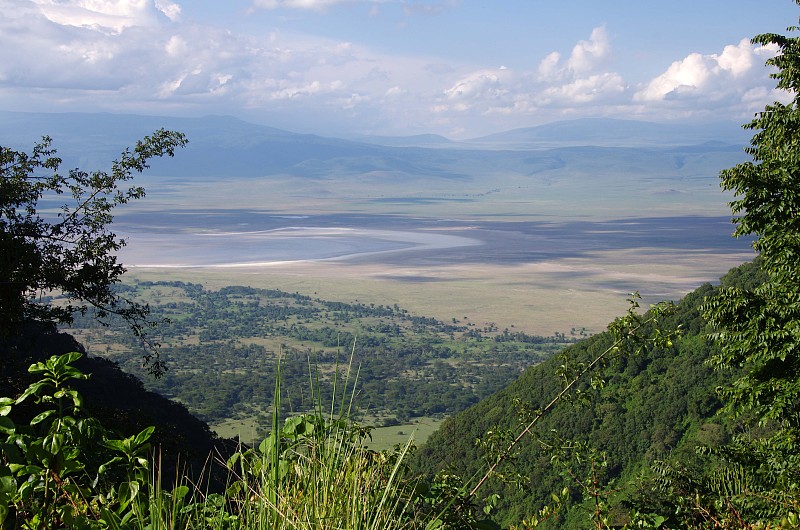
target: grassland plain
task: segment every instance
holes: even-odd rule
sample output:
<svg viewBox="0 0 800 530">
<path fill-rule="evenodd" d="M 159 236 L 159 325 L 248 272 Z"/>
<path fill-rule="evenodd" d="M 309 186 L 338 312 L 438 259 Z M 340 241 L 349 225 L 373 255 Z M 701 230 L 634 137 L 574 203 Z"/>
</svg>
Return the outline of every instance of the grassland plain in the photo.
<svg viewBox="0 0 800 530">
<path fill-rule="evenodd" d="M 115 227 L 131 241 L 122 257 L 126 265 L 164 265 L 169 256 L 200 256 L 195 268 L 136 267 L 130 271 L 136 278 L 194 281 L 213 288 L 237 284 L 299 292 L 336 300 L 400 305 L 416 313 L 445 320 L 466 317 L 479 324 L 490 322 L 539 334 L 585 327 L 595 333 L 626 308 L 625 295 L 638 289 L 646 300 L 676 299 L 705 281 L 714 281 L 729 268 L 753 257 L 747 242 L 731 242 L 728 200 L 718 186 L 718 171 L 743 160 L 745 141 L 737 124 L 724 128 L 667 128 L 646 123 L 609 121 L 575 122 L 457 145 L 428 145 L 424 148 L 397 148 L 289 135 L 232 120 L 177 121 L 191 139 L 177 165 L 155 166 L 140 181 L 149 195 L 115 218 Z M 249 234 L 294 227 L 369 231 L 372 249 L 388 249 L 371 236 L 379 230 L 466 238 L 482 244 L 418 250 L 415 243 L 401 251 L 370 255 L 344 251 L 329 262 L 330 255 L 313 256 L 316 247 L 345 248 L 353 242 L 322 235 L 295 240 L 297 260 L 283 247 L 279 253 Z M 225 233 L 216 241 L 240 244 L 216 249 L 196 236 Z M 208 133 L 224 122 L 226 142 Z M 68 146 L 81 136 L 64 134 Z M 108 139 L 119 131 L 110 126 Z M 86 152 L 85 141 L 76 152 Z"/>
<path fill-rule="evenodd" d="M 436 430 L 442 422 L 443 418 L 429 417 L 419 417 L 404 423 L 392 426 L 374 428 L 365 442 L 367 447 L 377 450 L 389 449 L 397 445 L 405 444 L 411 439 L 417 444 L 423 444 Z M 259 442 L 259 422 L 257 417 L 237 419 L 230 419 L 210 425 L 213 431 L 223 438 L 237 438 L 246 442 Z M 370 424 L 369 417 L 364 422 Z"/>
<path fill-rule="evenodd" d="M 502 265 L 498 264 L 467 263 L 429 266 L 328 261 L 274 264 L 269 266 L 224 268 L 132 268 L 127 275 L 131 278 L 146 281 L 187 281 L 217 289 L 230 285 L 245 285 L 257 288 L 271 288 L 334 300 L 391 305 L 400 304 L 414 314 L 434 317 L 443 321 L 466 318 L 480 328 L 492 323 L 533 334 L 547 335 L 583 327 L 592 333 L 602 331 L 607 324 L 626 309 L 626 294 L 639 290 L 647 303 L 676 299 L 704 282 L 713 281 L 729 269 L 753 257 L 745 245 L 739 252 L 693 251 L 658 248 L 648 248 L 595 252 L 586 257 L 554 259 L 538 263 Z"/>
</svg>

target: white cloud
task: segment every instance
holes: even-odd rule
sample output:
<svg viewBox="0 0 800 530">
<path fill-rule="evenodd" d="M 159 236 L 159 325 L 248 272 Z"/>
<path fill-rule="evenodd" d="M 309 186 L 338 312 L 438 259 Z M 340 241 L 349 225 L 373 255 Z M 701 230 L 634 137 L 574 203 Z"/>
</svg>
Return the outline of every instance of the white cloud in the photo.
<svg viewBox="0 0 800 530">
<path fill-rule="evenodd" d="M 334 104 L 335 104 L 342 109 L 353 109 L 368 102 L 370 100 L 370 96 L 354 93 L 348 96 L 339 98 L 334 100 Z"/>
<path fill-rule="evenodd" d="M 545 89 L 539 94 L 535 98 L 539 107 L 552 104 L 565 105 L 579 105 L 602 100 L 609 100 L 625 91 L 625 83 L 621 76 L 615 73 L 604 73 L 576 79 L 571 82 L 562 85 L 554 86 Z"/>
<path fill-rule="evenodd" d="M 615 54 L 605 27 L 598 27 L 572 47 L 535 57 L 528 70 L 498 57 L 496 67 L 432 57 L 404 55 L 370 49 L 361 44 L 281 31 L 279 25 L 251 35 L 186 20 L 178 3 L 167 0 L 0 0 L 0 50 L 14 50 L 0 60 L 0 107 L 21 110 L 98 110 L 174 114 L 228 113 L 290 129 L 318 131 L 321 122 L 342 130 L 405 133 L 427 132 L 476 134 L 580 115 L 636 117 L 691 116 L 714 109 L 732 118 L 755 111 L 778 96 L 762 64 L 775 50 L 750 45 L 746 40 L 725 47 L 716 55 L 689 54 L 646 83 L 634 87 L 610 67 Z M 326 3 L 307 0 L 307 9 Z"/>
<path fill-rule="evenodd" d="M 460 0 L 442 0 L 436 1 L 407 3 L 400 0 L 253 0 L 253 7 L 271 10 L 283 8 L 288 9 L 323 11 L 333 6 L 347 4 L 371 4 L 369 14 L 376 17 L 379 13 L 379 5 L 391 2 L 401 4 L 405 15 L 423 14 L 425 15 L 438 14 L 457 5 Z"/>
<path fill-rule="evenodd" d="M 507 107 L 514 112 L 523 113 L 540 112 L 543 107 L 552 106 L 557 108 L 580 107 L 595 103 L 602 105 L 614 103 L 628 90 L 627 85 L 621 75 L 615 72 L 607 71 L 606 67 L 612 55 L 612 46 L 606 29 L 603 25 L 594 28 L 588 40 L 581 40 L 572 49 L 568 58 L 563 61 L 560 52 L 554 51 L 545 56 L 539 63 L 537 70 L 529 76 L 526 85 L 518 90 L 513 106 Z"/>
<path fill-rule="evenodd" d="M 181 6 L 175 3 L 170 2 L 167 0 L 155 0 L 155 6 L 171 20 L 174 21 L 179 21 L 182 10 Z"/>
<path fill-rule="evenodd" d="M 714 67 L 715 61 L 713 57 L 694 53 L 679 61 L 673 62 L 666 72 L 651 81 L 646 88 L 635 95 L 635 100 L 648 101 L 656 101 L 689 93 L 704 88 Z"/>
<path fill-rule="evenodd" d="M 505 91 L 502 85 L 501 76 L 502 70 L 484 70 L 472 73 L 465 77 L 459 80 L 452 86 L 444 91 L 445 96 L 449 99 L 473 99 L 489 97 L 495 98 L 501 96 Z"/>
<path fill-rule="evenodd" d="M 561 55 L 557 52 L 551 52 L 539 63 L 538 71 L 541 79 L 550 79 L 557 78 L 560 74 L 560 70 L 559 66 Z"/>
<path fill-rule="evenodd" d="M 725 46 L 724 50 L 716 60 L 720 68 L 731 73 L 735 77 L 739 77 L 752 69 L 754 65 L 755 52 L 747 39 L 743 39 L 738 46 L 731 45 Z"/>
<path fill-rule="evenodd" d="M 605 27 L 601 26 L 594 29 L 591 34 L 589 40 L 583 40 L 576 44 L 567 63 L 567 69 L 576 75 L 578 75 L 596 71 L 608 57 L 611 49 L 609 39 Z"/>
<path fill-rule="evenodd" d="M 185 39 L 178 35 L 174 35 L 166 42 L 165 49 L 166 53 L 170 56 L 178 56 L 185 55 L 189 51 L 189 47 Z"/>
<path fill-rule="evenodd" d="M 158 16 L 167 13 L 160 9 L 150 0 L 68 0 L 64 1 L 52 0 L 33 0 L 45 17 L 56 24 L 79 27 L 90 28 L 103 32 L 118 33 L 129 27 L 154 25 L 158 20 Z M 166 10 L 174 13 L 176 5 L 170 3 Z"/>
<path fill-rule="evenodd" d="M 775 48 L 752 45 L 748 39 L 743 39 L 736 45 L 725 46 L 722 53 L 703 55 L 695 52 L 681 60 L 673 62 L 666 71 L 652 80 L 634 95 L 634 100 L 641 102 L 653 102 L 705 98 L 711 101 L 730 100 L 741 100 L 744 94 L 764 82 L 764 60 L 775 53 Z"/>
<path fill-rule="evenodd" d="M 253 5 L 258 8 L 269 9 L 287 8 L 311 10 L 321 10 L 337 4 L 351 3 L 355 0 L 254 0 Z"/>
<path fill-rule="evenodd" d="M 327 93 L 335 92 L 345 87 L 341 81 L 334 81 L 326 83 L 315 80 L 314 81 L 306 82 L 294 85 L 284 81 L 278 81 L 276 89 L 268 93 L 268 98 L 277 100 L 284 99 L 293 99 Z"/>
<path fill-rule="evenodd" d="M 573 48 L 569 57 L 565 62 L 561 62 L 561 55 L 558 51 L 550 53 L 539 63 L 538 72 L 541 80 L 556 80 L 568 78 L 574 79 L 600 71 L 611 55 L 611 45 L 605 26 L 600 26 L 593 29 L 589 39 L 579 41 Z"/>
</svg>

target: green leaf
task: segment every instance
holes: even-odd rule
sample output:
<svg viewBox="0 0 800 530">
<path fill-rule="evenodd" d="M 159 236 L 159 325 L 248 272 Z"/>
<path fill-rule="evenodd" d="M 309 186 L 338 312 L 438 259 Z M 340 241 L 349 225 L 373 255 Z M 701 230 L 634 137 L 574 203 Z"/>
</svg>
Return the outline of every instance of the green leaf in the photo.
<svg viewBox="0 0 800 530">
<path fill-rule="evenodd" d="M 9 464 L 9 467 L 13 474 L 19 477 L 38 475 L 44 470 L 40 467 L 35 465 L 27 465 Z"/>
<path fill-rule="evenodd" d="M 100 510 L 101 514 L 101 518 L 102 522 L 113 530 L 122 530 L 122 522 L 119 516 L 115 513 L 108 509 L 107 507 L 103 506 Z"/>
<path fill-rule="evenodd" d="M 0 432 L 8 434 L 13 434 L 15 431 L 15 425 L 10 418 L 4 416 L 0 416 Z"/>
<path fill-rule="evenodd" d="M 135 499 L 139 492 L 139 483 L 136 481 L 130 481 L 121 483 L 118 489 L 118 497 L 121 509 L 125 510 L 130 503 Z"/>
<path fill-rule="evenodd" d="M 30 425 L 36 425 L 40 423 L 51 416 L 57 412 L 54 410 L 48 410 L 41 413 L 36 416 L 31 420 Z"/>
<path fill-rule="evenodd" d="M 147 442 L 150 438 L 154 432 L 155 428 L 154 426 L 149 426 L 141 431 L 140 433 L 135 436 L 134 441 L 134 447 L 138 448 Z"/>
<path fill-rule="evenodd" d="M 84 355 L 82 353 L 73 351 L 65 354 L 59 357 L 59 362 L 63 365 L 71 364 L 79 359 Z"/>
<path fill-rule="evenodd" d="M 258 447 L 260 453 L 264 455 L 271 454 L 277 441 L 276 438 L 275 433 L 272 433 L 260 443 Z"/>
<path fill-rule="evenodd" d="M 12 476 L 0 476 L 0 494 L 12 495 L 16 493 L 17 487 L 15 480 Z"/>
<path fill-rule="evenodd" d="M 103 446 L 109 449 L 120 452 L 126 452 L 126 446 L 122 440 L 110 439 L 106 439 L 108 440 L 103 440 L 98 443 Z"/>
<path fill-rule="evenodd" d="M 239 461 L 242 456 L 241 452 L 236 452 L 228 458 L 226 462 L 226 466 L 230 469 L 233 469 L 233 466 Z"/>
<path fill-rule="evenodd" d="M 182 499 L 187 496 L 190 490 L 189 487 L 185 485 L 181 485 L 172 490 L 172 494 L 175 499 Z"/>
<path fill-rule="evenodd" d="M 61 449 L 66 439 L 65 435 L 60 433 L 54 433 L 45 437 L 43 443 L 43 448 L 52 455 L 56 455 Z"/>
<path fill-rule="evenodd" d="M 73 401 L 73 406 L 77 409 L 82 408 L 84 403 L 82 395 L 78 392 L 74 390 L 69 392 L 69 394 Z"/>
<path fill-rule="evenodd" d="M 5 397 L 0 397 L 0 417 L 8 415 L 12 410 L 12 406 L 15 402 L 15 400 L 11 398 Z"/>
<path fill-rule="evenodd" d="M 435 519 L 430 521 L 426 526 L 426 530 L 432 530 L 439 529 L 444 527 L 444 524 L 442 520 L 438 518 Z"/>
<path fill-rule="evenodd" d="M 41 389 L 50 385 L 49 381 L 43 380 L 34 383 L 29 386 L 23 393 L 15 402 L 15 404 L 19 404 L 26 400 L 29 397 L 33 395 L 37 395 Z"/>
</svg>

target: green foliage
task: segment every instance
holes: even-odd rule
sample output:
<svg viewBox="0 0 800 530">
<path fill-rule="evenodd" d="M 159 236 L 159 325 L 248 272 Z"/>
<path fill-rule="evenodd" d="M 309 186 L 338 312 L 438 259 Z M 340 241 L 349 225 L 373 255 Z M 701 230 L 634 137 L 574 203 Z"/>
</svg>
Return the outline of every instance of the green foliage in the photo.
<svg viewBox="0 0 800 530">
<path fill-rule="evenodd" d="M 351 420 L 353 394 L 347 397 L 348 381 L 343 380 L 343 391 L 337 405 L 325 412 L 318 397 L 318 407 L 314 413 L 290 417 L 281 423 L 280 408 L 280 373 L 279 369 L 272 418 L 273 428 L 269 435 L 256 446 L 236 453 L 227 460 L 227 466 L 235 479 L 226 490 L 226 502 L 245 528 L 321 528 L 376 529 L 407 528 L 471 529 L 498 528 L 484 515 L 478 516 L 460 484 L 453 481 L 454 477 L 440 476 L 426 483 L 411 472 L 406 460 L 415 448 L 411 441 L 388 450 L 374 451 L 365 447 L 371 428 L 362 426 Z"/>
<path fill-rule="evenodd" d="M 658 325 L 663 314 L 668 314 L 672 309 L 671 304 L 655 305 L 644 315 L 638 314 L 640 295 L 634 292 L 629 300 L 630 307 L 626 315 L 617 319 L 609 325 L 609 332 L 614 340 L 610 345 L 604 348 L 589 362 L 573 359 L 565 350 L 559 357 L 560 363 L 556 373 L 564 385 L 543 408 L 536 411 L 523 421 L 521 430 L 510 441 L 505 449 L 491 457 L 487 471 L 471 490 L 473 496 L 496 471 L 501 464 L 508 463 L 513 450 L 525 437 L 532 435 L 534 427 L 561 402 L 572 400 L 581 403 L 587 403 L 586 390 L 579 385 L 589 378 L 588 389 L 596 390 L 605 386 L 605 380 L 600 371 L 616 358 L 625 355 L 637 355 L 648 345 L 672 346 L 671 338 L 677 331 L 664 335 Z M 495 443 L 488 444 L 477 444 L 496 452 Z M 642 334 L 647 326 L 653 330 L 651 334 Z"/>
<path fill-rule="evenodd" d="M 664 459 L 654 461 L 652 481 L 637 479 L 640 497 L 629 504 L 635 507 L 626 524 L 636 527 L 721 528 L 797 528 L 800 521 L 800 369 L 800 179 L 800 39 L 767 33 L 753 39 L 753 43 L 778 46 L 779 54 L 767 63 L 777 68 L 778 89 L 786 89 L 793 99 L 789 104 L 771 104 L 745 127 L 757 131 L 746 152 L 754 159 L 721 172 L 722 187 L 737 195 L 731 206 L 737 225 L 735 236 L 757 236 L 753 247 L 759 252 L 759 278 L 731 285 L 742 277 L 723 282 L 723 287 L 707 297 L 700 311 L 710 324 L 717 351 L 709 352 L 708 365 L 733 380 L 717 386 L 724 408 L 738 424 L 730 441 L 710 435 L 713 429 L 704 429 L 706 436 L 698 437 L 697 454 L 666 452 Z M 540 440 L 578 488 L 578 503 L 592 503 L 591 520 L 598 529 L 613 525 L 609 505 L 611 481 L 604 483 L 597 467 L 605 472 L 609 460 L 575 436 L 549 443 Z M 606 385 L 605 378 L 593 378 L 584 395 L 574 394 L 578 404 L 589 408 L 604 399 L 595 392 Z M 582 373 L 587 362 L 579 358 L 574 364 L 569 357 L 559 367 L 564 392 L 571 387 L 574 373 Z M 659 437 L 672 446 L 680 439 L 663 432 Z M 606 415 L 621 411 L 618 402 L 606 408 Z M 569 518 L 577 511 L 572 509 L 564 520 L 567 527 L 578 524 Z M 588 470 L 575 471 L 575 464 L 592 464 Z M 594 434 L 603 429 L 589 424 L 586 429 Z M 556 513 L 544 507 L 539 514 Z M 565 450 L 577 458 L 562 457 Z"/>
<path fill-rule="evenodd" d="M 132 515 L 132 504 L 146 479 L 149 466 L 149 439 L 153 431 L 146 429 L 134 437 L 117 440 L 95 419 L 83 414 L 83 397 L 70 386 L 70 381 L 89 378 L 71 365 L 82 355 L 73 351 L 30 366 L 29 371 L 40 378 L 15 399 L 8 397 L 0 398 L 0 432 L 4 437 L 0 447 L 0 522 L 4 527 L 30 529 L 68 527 L 103 528 L 98 521 L 102 516 L 124 521 Z M 27 401 L 34 401 L 36 414 L 24 424 L 17 424 L 12 420 L 14 409 Z"/>
<path fill-rule="evenodd" d="M 529 370 L 510 387 L 444 424 L 422 449 L 417 462 L 421 469 L 432 473 L 442 468 L 455 475 L 482 477 L 470 486 L 473 498 L 482 487 L 501 496 L 497 503 L 497 517 L 507 524 L 525 519 L 527 525 L 554 525 L 576 507 L 576 499 L 587 493 L 592 499 L 591 520 L 605 524 L 617 516 L 610 511 L 610 498 L 618 496 L 612 481 L 620 476 L 620 461 L 627 463 L 642 458 L 638 445 L 630 442 L 651 430 L 652 410 L 639 410 L 640 404 L 631 399 L 629 384 L 643 371 L 653 367 L 655 376 L 671 361 L 677 335 L 689 313 L 685 307 L 658 306 L 645 313 L 639 311 L 638 296 L 633 295 L 629 312 L 609 326 L 610 331 L 577 344 L 555 357 Z M 647 360 L 658 351 L 663 358 L 654 366 Z M 654 403 L 669 409 L 662 396 L 654 396 Z M 543 505 L 553 492 L 557 492 L 555 504 Z M 518 409 L 519 420 L 513 422 L 508 411 Z M 596 444 L 607 449 L 606 454 L 590 449 Z M 470 446 L 462 441 L 477 439 L 478 443 Z M 633 413 L 640 417 L 633 421 Z"/>
<path fill-rule="evenodd" d="M 766 63 L 779 69 L 771 76 L 778 80 L 777 87 L 793 95 L 791 103 L 769 105 L 744 127 L 756 131 L 746 151 L 753 159 L 721 172 L 722 187 L 737 194 L 731 206 L 737 225 L 735 236 L 756 235 L 755 246 L 767 280 L 755 289 L 726 289 L 709 299 L 704 311 L 715 332 L 714 337 L 721 347 L 719 354 L 712 358 L 711 363 L 719 369 L 745 365 L 747 369 L 745 375 L 723 390 L 728 409 L 739 415 L 751 413 L 755 419 L 800 425 L 800 268 L 800 116 L 800 38 L 765 33 L 754 38 L 753 43 L 778 46 L 779 54 Z"/>
<path fill-rule="evenodd" d="M 406 479 L 403 461 L 411 446 L 406 446 L 394 451 L 376 452 L 366 449 L 363 444 L 363 431 L 343 419 L 325 418 L 319 415 L 305 415 L 287 419 L 281 428 L 273 432 L 256 447 L 236 453 L 226 462 L 237 478 L 226 490 L 227 502 L 246 528 L 268 525 L 272 528 L 291 528 L 300 523 L 305 527 L 374 528 L 403 528 L 414 515 L 411 503 L 413 484 Z"/>
<path fill-rule="evenodd" d="M 125 317 L 138 336 L 147 324 L 147 308 L 120 298 L 112 288 L 126 269 L 117 261 L 116 252 L 126 243 L 109 230 L 114 208 L 144 196 L 144 189 L 136 186 L 123 188 L 124 183 L 148 168 L 148 159 L 165 155 L 173 156 L 175 148 L 187 144 L 182 134 L 162 129 L 138 142 L 133 150 L 125 150 L 108 171 L 85 172 L 75 168 L 65 175 L 59 172 L 61 162 L 47 137 L 34 147 L 31 154 L 0 146 L 0 336 L 14 336 L 25 321 L 32 320 L 49 323 L 69 323 L 76 312 L 84 312 L 90 307 L 96 308 L 100 317 L 113 313 Z M 66 304 L 54 305 L 42 300 L 41 295 L 51 291 L 63 292 Z M 158 372 L 161 366 L 154 362 L 153 369 Z"/>
<path fill-rule="evenodd" d="M 756 131 L 746 151 L 753 159 L 721 172 L 722 187 L 735 193 L 731 208 L 737 224 L 735 236 L 756 236 L 754 247 L 759 253 L 760 282 L 725 286 L 707 299 L 702 309 L 712 329 L 711 337 L 719 348 L 708 360 L 717 372 L 737 374 L 717 390 L 725 403 L 724 411 L 741 424 L 729 444 L 699 447 L 699 456 L 682 462 L 663 462 L 656 465 L 658 491 L 673 524 L 681 527 L 728 528 L 778 527 L 793 528 L 800 526 L 800 379 L 800 193 L 800 42 L 799 38 L 766 33 L 753 38 L 754 43 L 777 46 L 780 52 L 766 63 L 776 68 L 777 88 L 788 91 L 792 98 L 788 104 L 776 103 L 769 105 L 744 128 Z"/>
<path fill-rule="evenodd" d="M 81 355 L 73 352 L 31 365 L 30 372 L 40 377 L 17 398 L 0 397 L 0 528 L 17 529 L 85 528 L 90 529 L 157 529 L 190 528 L 244 530 L 259 528 L 315 529 L 320 528 L 377 529 L 405 528 L 474 529 L 499 528 L 484 516 L 477 517 L 460 491 L 447 477 L 425 483 L 411 473 L 406 460 L 414 448 L 411 442 L 387 451 L 372 451 L 365 446 L 370 430 L 349 420 L 351 401 L 341 401 L 338 412 L 318 409 L 313 413 L 281 419 L 279 402 L 273 413 L 273 431 L 256 447 L 243 447 L 224 462 L 229 478 L 225 494 L 205 493 L 181 479 L 172 489 L 164 489 L 150 443 L 154 430 L 151 426 L 132 436 L 119 438 L 83 412 L 83 398 L 70 385 L 70 381 L 88 378 L 72 365 Z M 26 425 L 10 418 L 20 416 L 18 407 L 31 402 L 37 405 Z M 274 392 L 280 397 L 280 382 L 278 378 Z M 349 387 L 344 380 L 343 400 Z"/>
<path fill-rule="evenodd" d="M 158 338 L 168 373 L 160 379 L 145 378 L 147 388 L 180 400 L 195 414 L 212 424 L 233 418 L 252 417 L 261 435 L 270 428 L 267 411 L 271 405 L 278 353 L 282 352 L 282 400 L 284 412 L 308 410 L 311 405 L 307 385 L 309 358 L 319 370 L 322 399 L 329 401 L 331 381 L 346 345 L 355 344 L 354 361 L 359 367 L 359 403 L 378 422 L 405 422 L 411 418 L 457 413 L 501 388 L 518 377 L 521 370 L 548 357 L 574 339 L 526 335 L 520 332 L 494 331 L 412 315 L 399 307 L 330 301 L 278 290 L 233 286 L 215 290 L 181 282 L 140 282 L 117 286 L 123 295 L 149 305 L 153 317 L 170 319 L 170 325 L 160 328 Z M 80 334 L 94 354 L 109 357 L 127 371 L 144 377 L 139 346 L 120 320 L 112 320 L 107 327 L 100 327 L 91 314 L 76 317 L 71 332 Z"/>
</svg>

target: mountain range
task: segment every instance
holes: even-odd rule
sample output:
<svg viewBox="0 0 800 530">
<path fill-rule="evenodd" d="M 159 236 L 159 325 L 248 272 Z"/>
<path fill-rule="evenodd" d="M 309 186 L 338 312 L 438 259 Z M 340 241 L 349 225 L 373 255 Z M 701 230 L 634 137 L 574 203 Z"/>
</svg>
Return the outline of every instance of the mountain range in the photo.
<svg viewBox="0 0 800 530">
<path fill-rule="evenodd" d="M 158 177 L 155 185 L 170 185 L 172 208 L 184 201 L 203 205 L 204 198 L 193 195 L 191 187 L 201 181 L 207 184 L 203 192 L 249 208 L 285 208 L 290 204 L 292 211 L 356 211 L 430 216 L 447 215 L 563 215 L 567 210 L 584 216 L 717 215 L 728 211 L 717 185 L 717 172 L 743 160 L 746 133 L 734 124 L 666 124 L 610 119 L 581 119 L 510 131 L 465 141 L 452 141 L 440 136 L 334 138 L 291 132 L 246 122 L 229 116 L 177 118 L 98 113 L 37 114 L 2 111 L 0 115 L 0 144 L 25 151 L 44 135 L 50 135 L 66 168 L 107 169 L 123 148 L 159 128 L 182 131 L 190 142 L 173 160 L 155 160 L 147 174 Z M 233 181 L 248 181 L 239 185 L 246 191 L 232 196 Z"/>
</svg>

